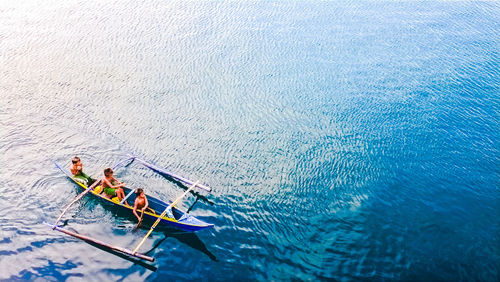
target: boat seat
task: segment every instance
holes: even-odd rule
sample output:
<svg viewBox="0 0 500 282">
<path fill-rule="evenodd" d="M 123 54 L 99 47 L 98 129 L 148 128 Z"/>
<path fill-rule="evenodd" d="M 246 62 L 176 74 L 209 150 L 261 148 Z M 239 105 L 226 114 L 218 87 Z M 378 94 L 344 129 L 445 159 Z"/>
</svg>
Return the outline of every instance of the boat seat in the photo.
<svg viewBox="0 0 500 282">
<path fill-rule="evenodd" d="M 96 186 L 94 189 L 94 193 L 96 194 L 100 194 L 103 190 L 102 186 L 100 185 Z"/>
</svg>

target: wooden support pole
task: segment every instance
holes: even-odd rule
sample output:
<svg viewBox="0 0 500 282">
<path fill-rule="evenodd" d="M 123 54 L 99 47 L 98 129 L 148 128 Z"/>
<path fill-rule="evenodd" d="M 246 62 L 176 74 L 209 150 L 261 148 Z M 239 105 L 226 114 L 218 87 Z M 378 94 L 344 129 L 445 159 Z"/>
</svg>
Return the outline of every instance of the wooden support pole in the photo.
<svg viewBox="0 0 500 282">
<path fill-rule="evenodd" d="M 130 256 L 135 257 L 146 260 L 152 262 L 154 262 L 155 258 L 147 256 L 143 254 L 137 253 L 127 249 L 120 247 L 111 245 L 96 239 L 83 235 L 70 231 L 66 230 L 55 225 L 50 224 L 48 223 L 44 223 L 52 227 L 52 229 L 56 230 L 61 232 L 79 239 L 87 241 L 101 246 L 106 248 L 126 254 Z"/>
<path fill-rule="evenodd" d="M 86 188 L 86 190 L 79 194 L 64 210 L 57 219 L 54 224 L 55 227 L 59 221 L 62 217 L 73 204 L 79 200 L 86 194 L 94 189 L 100 182 L 100 179 L 99 181 L 95 181 L 90 187 Z"/>
</svg>

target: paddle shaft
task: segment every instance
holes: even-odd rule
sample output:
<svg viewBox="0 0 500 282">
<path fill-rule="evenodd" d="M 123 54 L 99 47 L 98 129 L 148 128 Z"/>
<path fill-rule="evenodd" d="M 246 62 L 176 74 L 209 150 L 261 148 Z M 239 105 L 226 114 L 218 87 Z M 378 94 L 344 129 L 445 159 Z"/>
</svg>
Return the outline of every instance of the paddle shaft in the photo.
<svg viewBox="0 0 500 282">
<path fill-rule="evenodd" d="M 137 251 L 142 245 L 152 232 L 161 220 L 164 217 L 168 210 L 170 208 L 173 206 L 179 201 L 200 182 L 198 181 L 195 182 L 195 183 L 173 202 L 167 206 L 167 207 L 158 218 L 154 223 L 148 232 L 141 241 L 136 247 L 133 252 L 134 253 L 138 252 Z"/>
<path fill-rule="evenodd" d="M 73 204 L 79 200 L 86 194 L 92 190 L 96 185 L 100 183 L 100 181 L 95 181 L 93 184 L 84 191 L 81 193 L 68 205 L 57 219 L 54 224 L 55 227 L 59 221 L 62 217 Z"/>
</svg>

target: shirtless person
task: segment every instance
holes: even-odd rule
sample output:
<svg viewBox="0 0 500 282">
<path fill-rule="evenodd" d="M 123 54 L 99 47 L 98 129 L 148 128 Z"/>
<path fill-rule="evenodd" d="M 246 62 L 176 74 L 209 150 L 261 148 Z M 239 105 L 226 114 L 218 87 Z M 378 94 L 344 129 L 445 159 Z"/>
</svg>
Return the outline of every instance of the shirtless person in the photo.
<svg viewBox="0 0 500 282">
<path fill-rule="evenodd" d="M 110 168 L 106 168 L 104 171 L 105 178 L 102 179 L 102 184 L 103 190 L 106 196 L 107 197 L 111 199 L 112 198 L 116 196 L 117 196 L 119 201 L 126 197 L 125 196 L 123 189 L 121 187 L 125 186 L 125 183 L 123 183 L 117 180 L 113 175 L 113 170 Z M 126 201 L 125 202 L 126 205 L 129 205 Z"/>
<path fill-rule="evenodd" d="M 144 212 L 148 207 L 149 204 L 147 199 L 142 188 L 139 188 L 135 190 L 136 198 L 134 204 L 133 212 L 136 217 L 137 217 L 138 221 L 137 227 L 140 227 L 143 218 Z M 141 216 L 138 215 L 137 212 L 138 208 L 141 212 Z"/>
<path fill-rule="evenodd" d="M 70 168 L 71 173 L 72 173 L 75 178 L 81 179 L 85 181 L 87 185 L 91 185 L 95 180 L 90 177 L 84 173 L 83 172 L 83 166 L 79 157 L 75 156 L 72 160 L 72 164 Z"/>
</svg>

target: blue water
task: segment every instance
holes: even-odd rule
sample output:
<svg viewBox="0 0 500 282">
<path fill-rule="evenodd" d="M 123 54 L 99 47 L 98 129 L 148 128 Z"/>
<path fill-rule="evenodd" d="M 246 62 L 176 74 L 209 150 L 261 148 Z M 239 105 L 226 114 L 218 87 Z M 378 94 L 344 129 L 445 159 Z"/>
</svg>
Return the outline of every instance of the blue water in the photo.
<svg viewBox="0 0 500 282">
<path fill-rule="evenodd" d="M 272 281 L 305 280 L 447 280 L 500 281 L 500 155 L 499 151 L 500 73 L 500 4 L 495 1 L 281 1 L 277 2 L 195 1 L 26 1 L 0 1 L 0 280 L 95 280 L 102 281 L 223 280 Z M 52 222 L 80 191 L 52 165 L 56 161 L 68 167 L 71 156 L 80 155 L 87 173 L 99 177 L 103 168 L 117 163 L 129 152 L 188 178 L 201 181 L 215 189 L 211 194 L 202 192 L 198 199 L 190 195 L 180 207 L 216 227 L 193 234 L 169 230 L 155 231 L 140 250 L 158 259 L 148 266 L 125 259 L 48 228 L 43 222 Z M 135 222 L 88 197 L 74 206 L 64 218 L 67 229 L 132 249 L 148 229 L 134 230 Z M 117 176 L 131 187 L 144 187 L 149 194 L 169 201 L 185 191 L 178 185 L 136 164 L 117 170 Z"/>
</svg>

